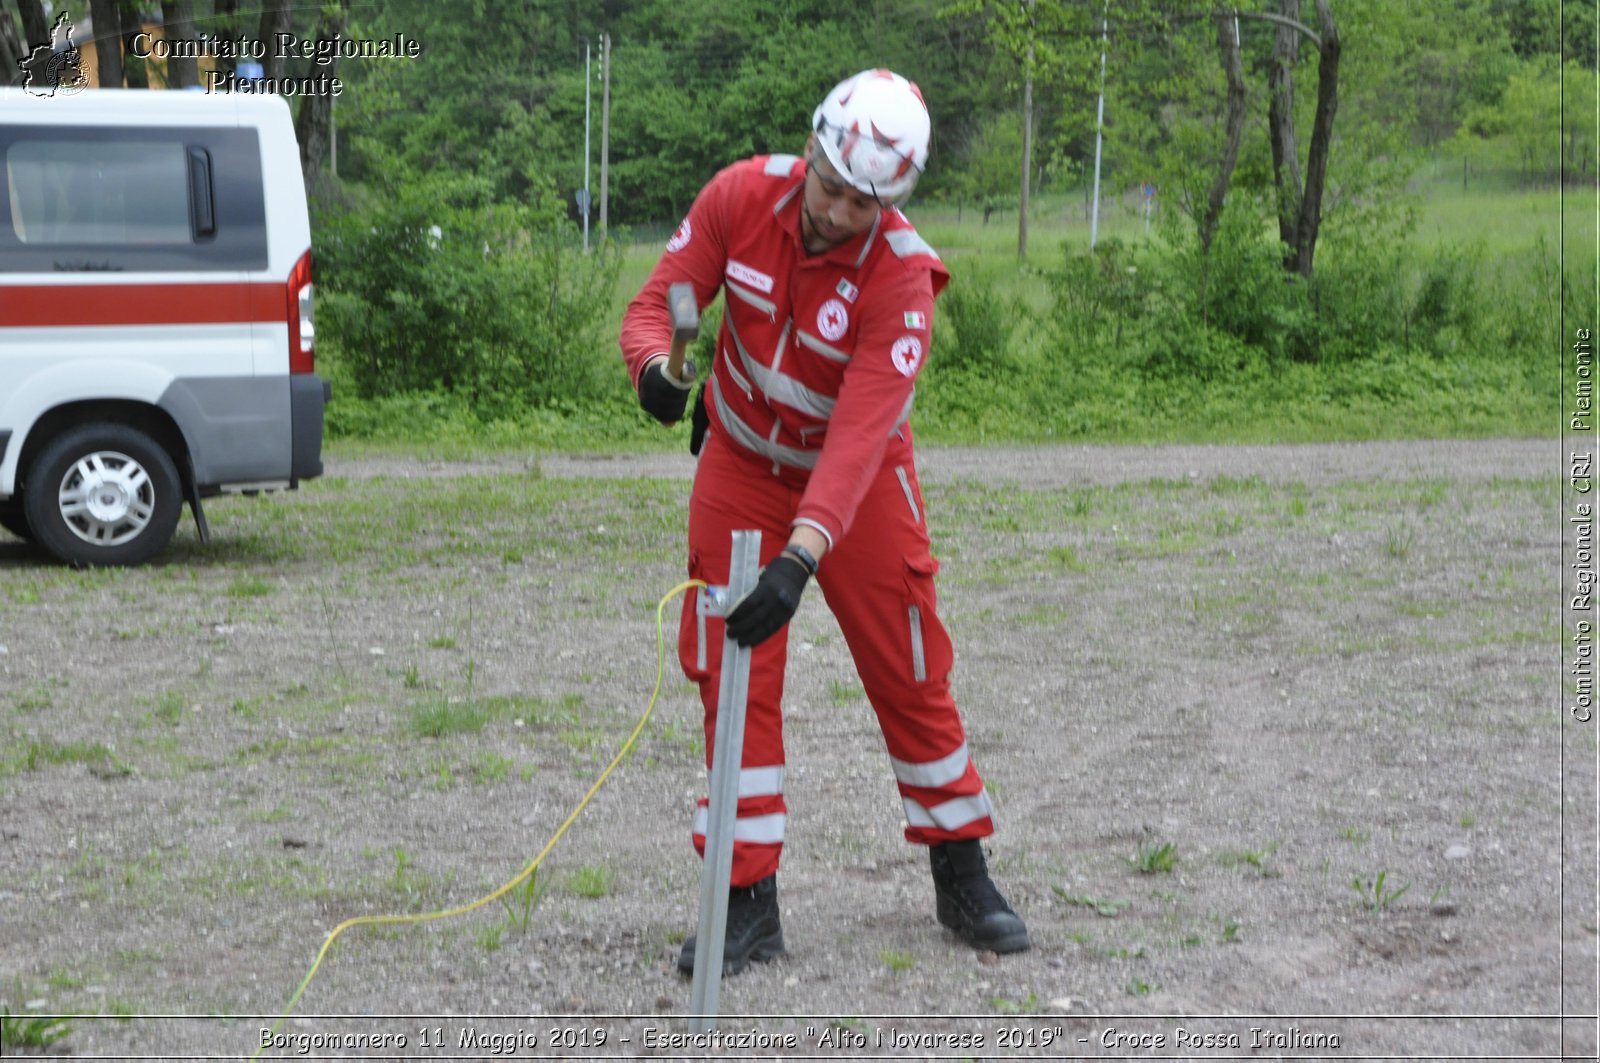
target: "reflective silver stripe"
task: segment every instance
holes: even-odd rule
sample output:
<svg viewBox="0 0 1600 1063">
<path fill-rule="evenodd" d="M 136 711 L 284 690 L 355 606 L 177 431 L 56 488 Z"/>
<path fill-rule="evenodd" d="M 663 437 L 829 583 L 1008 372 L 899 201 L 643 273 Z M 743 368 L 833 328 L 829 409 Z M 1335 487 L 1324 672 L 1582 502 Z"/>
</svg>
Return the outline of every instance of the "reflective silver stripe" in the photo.
<svg viewBox="0 0 1600 1063">
<path fill-rule="evenodd" d="M 734 822 L 734 841 L 739 842 L 762 844 L 781 844 L 784 839 L 786 815 L 781 812 L 762 816 L 736 818 Z M 708 807 L 703 805 L 698 808 L 694 819 L 693 832 L 696 836 L 704 837 L 708 824 Z"/>
<path fill-rule="evenodd" d="M 749 381 L 739 372 L 731 352 L 723 348 L 724 362 L 735 383 L 744 391 L 747 397 L 753 401 L 754 397 L 753 388 Z"/>
<path fill-rule="evenodd" d="M 798 160 L 798 156 L 791 154 L 777 154 L 769 157 L 764 168 L 764 173 L 769 176 L 788 176 L 794 165 Z"/>
<path fill-rule="evenodd" d="M 721 423 L 736 443 L 779 464 L 806 469 L 814 468 L 820 456 L 820 451 L 806 451 L 776 443 L 758 434 L 732 411 L 722 395 L 718 378 L 712 375 L 712 397 Z"/>
<path fill-rule="evenodd" d="M 780 214 L 789 203 L 799 192 L 803 186 L 803 182 L 791 189 L 776 203 L 773 212 L 775 215 Z"/>
<path fill-rule="evenodd" d="M 916 763 L 890 758 L 896 779 L 903 784 L 920 787 L 935 788 L 946 786 L 961 779 L 965 774 L 971 758 L 968 746 L 964 741 L 956 750 L 947 756 L 933 761 Z"/>
<path fill-rule="evenodd" d="M 850 354 L 831 346 L 803 330 L 796 330 L 797 341 L 809 349 L 829 359 L 842 364 L 848 364 L 852 358 Z"/>
<path fill-rule="evenodd" d="M 914 388 L 908 397 L 899 417 L 898 417 L 894 426 L 888 434 L 891 436 L 897 432 L 909 421 L 913 408 L 915 396 L 915 390 Z"/>
<path fill-rule="evenodd" d="M 696 668 L 702 671 L 707 669 L 706 630 L 706 622 L 705 615 L 697 606 L 696 611 Z M 702 593 L 699 588 L 696 588 L 696 594 Z"/>
<path fill-rule="evenodd" d="M 938 260 L 938 253 L 922 238 L 913 230 L 896 230 L 886 234 L 885 238 L 894 253 L 903 258 L 918 254 L 926 254 Z"/>
<path fill-rule="evenodd" d="M 729 320 L 729 332 L 732 337 L 742 365 L 748 375 L 769 399 L 822 420 L 830 419 L 837 400 L 819 393 L 780 371 L 763 365 L 749 354 L 735 326 Z M 776 358 L 780 359 L 787 342 L 788 330 L 787 326 L 780 339 Z"/>
<path fill-rule="evenodd" d="M 743 769 L 739 772 L 738 793 L 739 797 L 749 797 L 775 795 L 783 793 L 784 765 L 775 765 L 766 767 Z"/>
<path fill-rule="evenodd" d="M 954 799 L 928 809 L 910 798 L 904 798 L 903 803 L 908 823 L 912 826 L 922 828 L 937 828 L 950 831 L 954 831 L 984 818 L 993 816 L 993 808 L 987 793 L 981 792 L 973 796 Z"/>
<path fill-rule="evenodd" d="M 730 280 L 725 277 L 724 286 L 729 293 L 739 298 L 743 301 L 775 319 L 776 304 L 751 290 Z"/>
<path fill-rule="evenodd" d="M 920 607 L 913 605 L 908 608 L 908 617 L 911 635 L 912 667 L 914 682 L 923 682 L 927 678 Z"/>
<path fill-rule="evenodd" d="M 896 466 L 895 472 L 904 493 L 912 514 L 915 523 L 920 523 L 921 519 L 919 511 L 909 479 L 904 466 Z"/>
<path fill-rule="evenodd" d="M 875 242 L 882 223 L 882 212 L 880 211 L 874 219 L 871 230 L 855 265 L 858 270 L 863 266 Z"/>
</svg>

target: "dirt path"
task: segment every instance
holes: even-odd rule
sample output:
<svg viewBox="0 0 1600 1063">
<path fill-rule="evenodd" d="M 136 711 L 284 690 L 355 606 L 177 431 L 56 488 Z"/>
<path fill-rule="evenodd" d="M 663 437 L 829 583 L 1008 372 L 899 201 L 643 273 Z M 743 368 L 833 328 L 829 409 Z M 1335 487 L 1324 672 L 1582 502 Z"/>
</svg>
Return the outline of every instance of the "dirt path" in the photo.
<svg viewBox="0 0 1600 1063">
<path fill-rule="evenodd" d="M 873 719 L 821 596 L 809 595 L 791 629 L 787 714 L 789 832 L 780 884 L 789 954 L 722 987 L 723 1031 L 752 1036 L 771 1054 L 847 1058 L 1146 1057 L 1594 1057 L 1596 736 L 1562 722 L 1557 444 L 1503 441 L 1322 446 L 925 450 L 921 464 L 970 743 L 999 811 L 989 859 L 1037 943 L 1018 957 L 974 956 L 935 925 L 925 855 L 902 842 L 899 803 Z M 335 451 L 326 478 L 295 494 L 214 504 L 210 548 L 182 538 L 164 563 L 131 572 L 69 573 L 0 542 L 0 1008 L 84 1013 L 61 1046 L 80 1055 L 248 1056 L 301 980 L 328 930 L 351 915 L 427 911 L 470 901 L 508 879 L 542 846 L 636 723 L 652 684 L 655 599 L 678 580 L 688 456 L 342 462 Z M 679 941 L 692 927 L 699 869 L 687 840 L 703 750 L 692 689 L 672 672 L 639 746 L 540 869 L 538 899 L 413 928 L 361 928 L 343 937 L 268 1056 L 339 1055 L 329 1038 L 407 1036 L 403 1057 L 493 1058 L 485 1038 L 537 1037 L 515 1056 L 707 1056 L 680 1043 L 690 986 L 672 968 Z M 129 1013 L 211 1017 L 118 1021 Z"/>
</svg>

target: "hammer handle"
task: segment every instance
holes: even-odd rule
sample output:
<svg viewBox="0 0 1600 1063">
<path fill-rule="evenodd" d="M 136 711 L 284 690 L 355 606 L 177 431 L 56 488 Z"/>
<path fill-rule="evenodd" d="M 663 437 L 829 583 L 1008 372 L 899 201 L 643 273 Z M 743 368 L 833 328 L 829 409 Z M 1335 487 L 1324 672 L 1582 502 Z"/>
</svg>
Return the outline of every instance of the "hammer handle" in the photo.
<svg viewBox="0 0 1600 1063">
<path fill-rule="evenodd" d="M 665 371 L 669 379 L 682 383 L 690 383 L 693 379 L 685 380 L 682 375 L 687 344 L 687 339 L 675 339 L 671 345 Z"/>
</svg>

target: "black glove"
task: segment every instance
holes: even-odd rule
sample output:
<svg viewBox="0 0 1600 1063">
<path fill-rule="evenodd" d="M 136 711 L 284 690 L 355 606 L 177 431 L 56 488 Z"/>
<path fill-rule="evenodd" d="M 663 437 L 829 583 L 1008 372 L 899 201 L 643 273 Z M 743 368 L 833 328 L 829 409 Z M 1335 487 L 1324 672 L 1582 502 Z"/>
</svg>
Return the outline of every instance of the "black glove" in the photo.
<svg viewBox="0 0 1600 1063">
<path fill-rule="evenodd" d="M 705 436 L 708 430 L 709 422 L 705 401 L 705 385 L 702 385 L 697 394 L 691 418 L 690 454 L 697 456 L 702 448 Z"/>
<path fill-rule="evenodd" d="M 751 647 L 763 642 L 788 623 L 797 609 L 802 593 L 810 575 L 805 565 L 789 554 L 781 554 L 764 568 L 754 589 L 743 599 L 726 619 L 726 631 L 740 646 Z"/>
<path fill-rule="evenodd" d="M 658 359 L 645 370 L 640 379 L 639 398 L 641 407 L 661 423 L 669 426 L 681 420 L 686 409 L 690 388 L 676 384 L 665 373 L 666 359 Z"/>
</svg>

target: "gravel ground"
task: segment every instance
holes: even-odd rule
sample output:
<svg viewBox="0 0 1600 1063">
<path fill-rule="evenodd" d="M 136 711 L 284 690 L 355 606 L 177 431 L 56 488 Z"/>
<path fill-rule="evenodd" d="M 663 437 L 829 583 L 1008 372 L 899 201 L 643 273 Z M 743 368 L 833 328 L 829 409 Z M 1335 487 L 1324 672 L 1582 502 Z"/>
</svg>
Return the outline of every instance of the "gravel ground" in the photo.
<svg viewBox="0 0 1600 1063">
<path fill-rule="evenodd" d="M 1001 823 L 987 850 L 998 881 L 1029 923 L 1036 947 L 1015 957 L 973 954 L 935 924 L 925 855 L 904 844 L 893 779 L 834 622 L 812 594 L 793 623 L 787 705 L 791 818 L 779 889 L 790 954 L 722 985 L 718 1044 L 681 1044 L 691 990 L 672 962 L 694 918 L 699 869 L 686 835 L 703 774 L 693 691 L 674 673 L 638 746 L 542 865 L 532 912 L 499 904 L 421 926 L 359 927 L 342 936 L 264 1057 L 805 1056 L 816 1058 L 1594 1058 L 1596 1050 L 1596 734 L 1561 717 L 1559 444 L 1548 440 L 1279 447 L 925 449 L 920 464 L 942 570 L 942 609 L 957 641 L 956 693 Z M 348 917 L 461 906 L 506 881 L 539 851 L 635 724 L 651 692 L 653 603 L 683 572 L 672 543 L 623 564 L 616 541 L 679 518 L 692 466 L 685 455 L 340 461 L 336 451 L 324 479 L 295 494 L 214 503 L 211 547 L 182 538 L 162 563 L 131 572 L 70 573 L 0 541 L 0 714 L 9 738 L 0 768 L 0 1011 L 83 1014 L 55 1049 L 87 1058 L 245 1058 L 257 1049 L 334 926 Z M 473 549 L 507 530 L 494 506 L 525 488 L 573 495 L 525 533 L 528 552 Z M 351 497 L 395 506 L 327 558 L 293 548 Z M 406 522 L 406 482 L 460 492 L 459 519 L 449 531 Z M 416 736 L 418 709 L 482 706 L 482 726 L 436 739 Z M 1142 874 L 1135 858 L 1169 844 L 1171 869 Z M 355 1037 L 390 1040 L 387 1050 L 340 1047 Z"/>
</svg>

